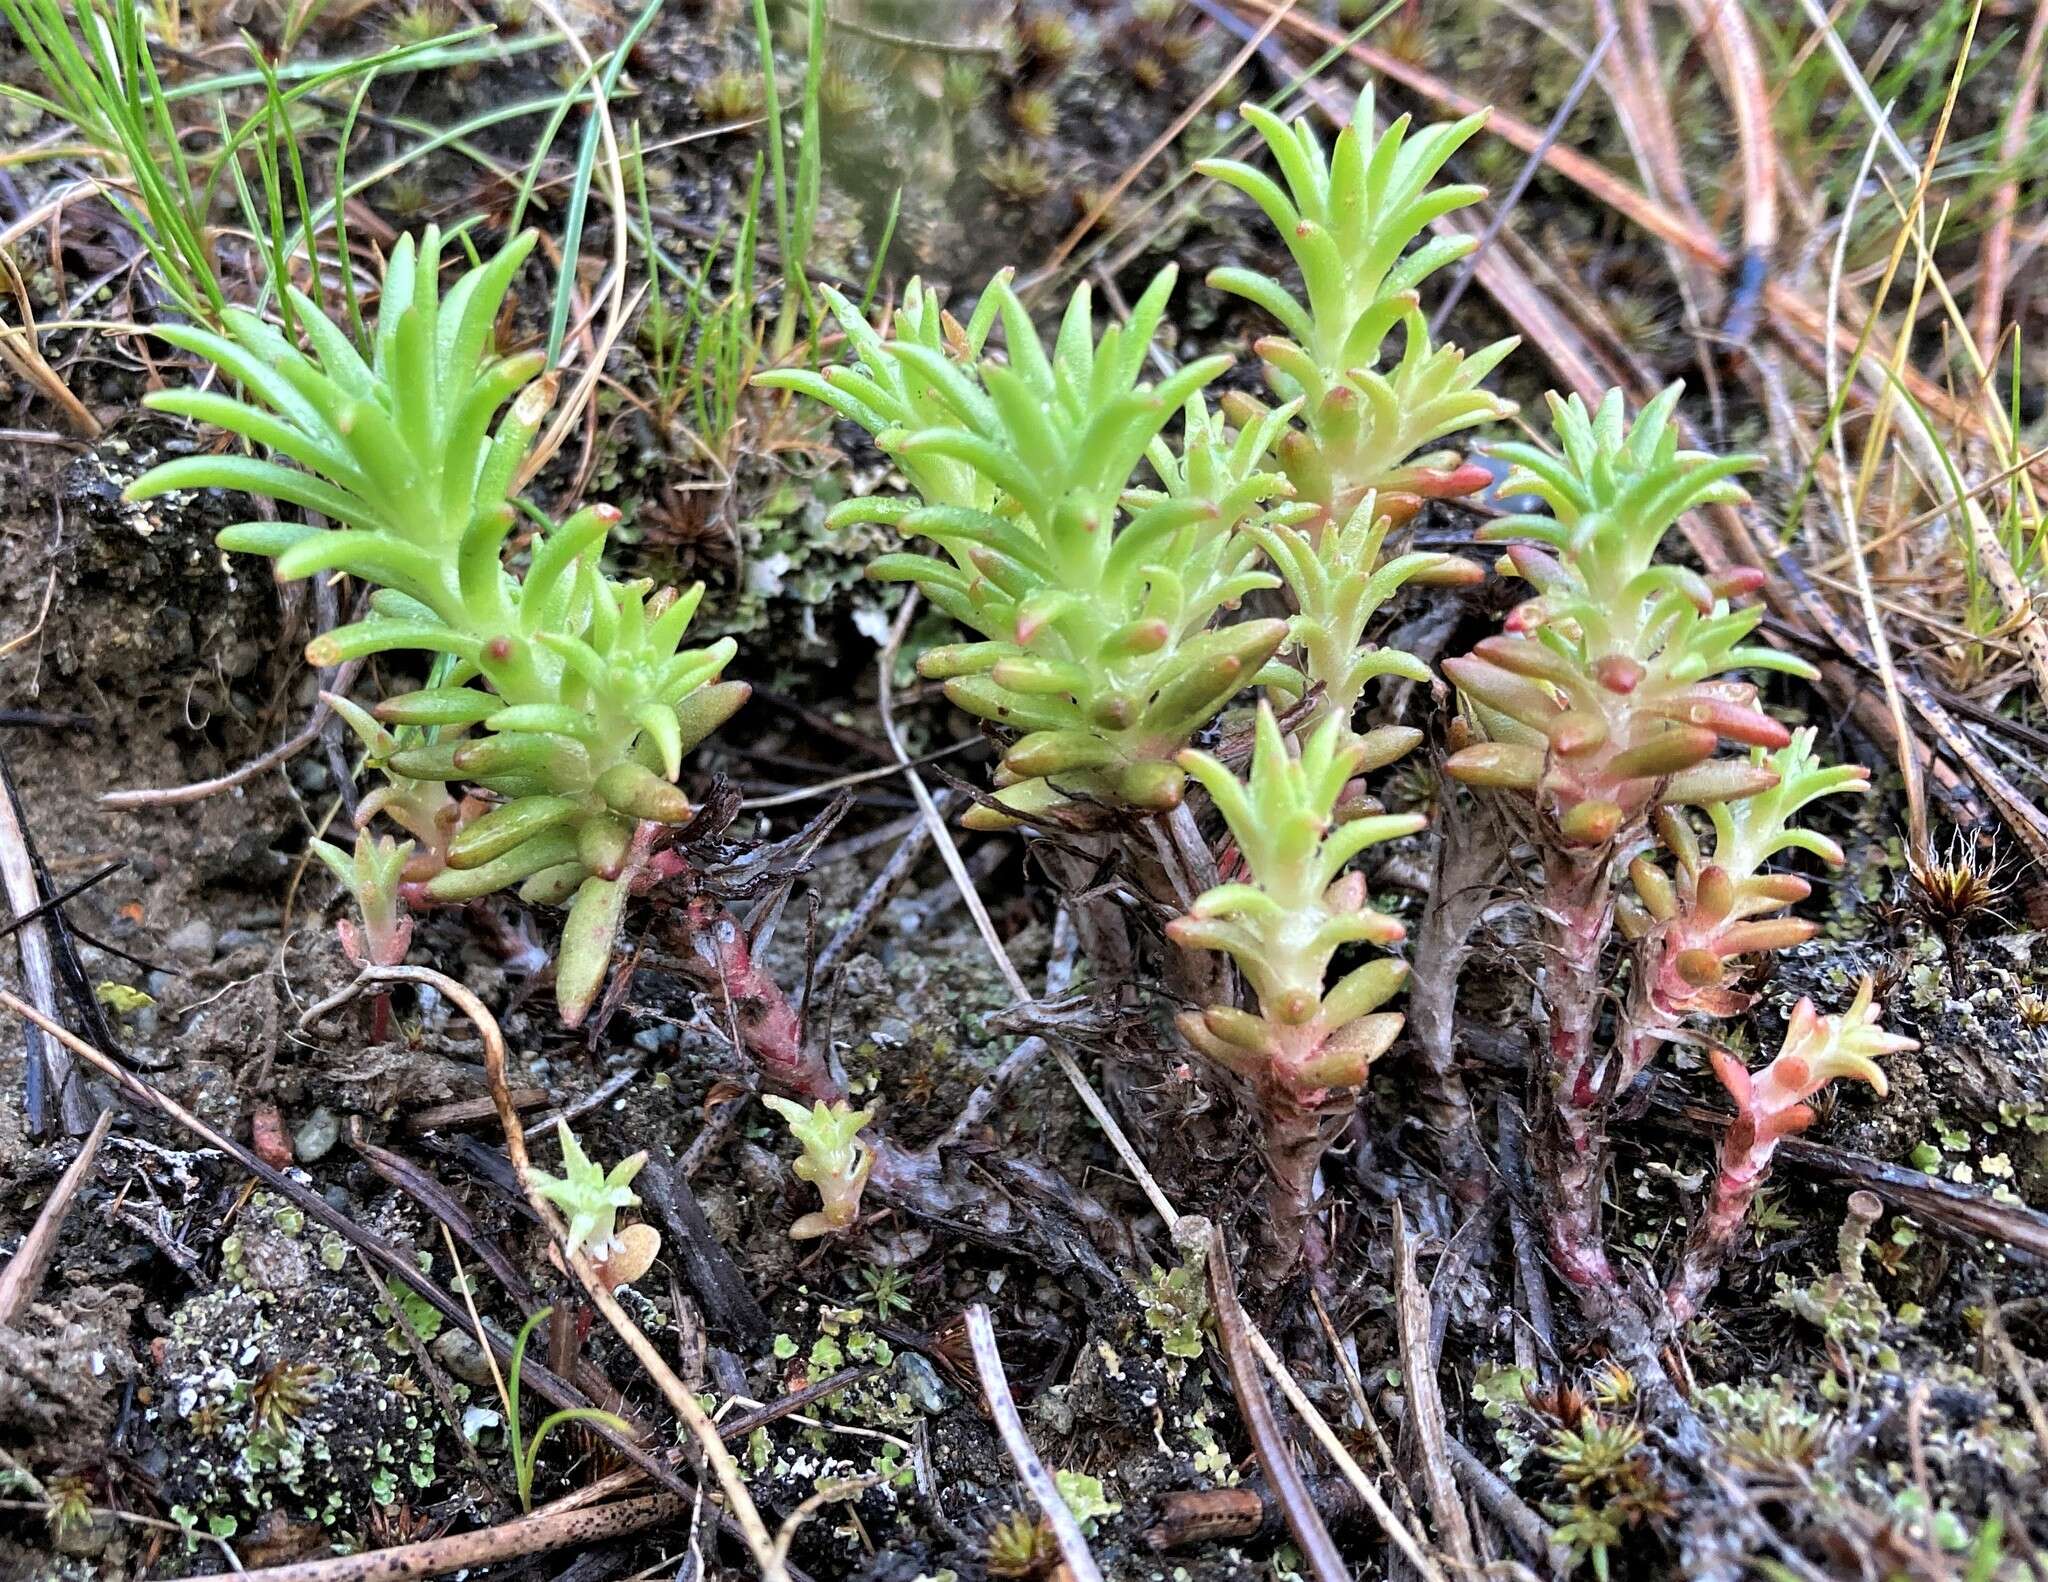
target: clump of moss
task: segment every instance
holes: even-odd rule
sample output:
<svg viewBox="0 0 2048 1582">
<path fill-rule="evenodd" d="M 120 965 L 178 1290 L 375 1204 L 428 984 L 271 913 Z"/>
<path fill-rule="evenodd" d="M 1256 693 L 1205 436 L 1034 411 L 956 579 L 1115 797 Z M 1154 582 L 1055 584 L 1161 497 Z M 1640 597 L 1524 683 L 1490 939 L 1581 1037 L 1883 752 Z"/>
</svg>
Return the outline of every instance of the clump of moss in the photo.
<svg viewBox="0 0 2048 1582">
<path fill-rule="evenodd" d="M 343 1540 L 358 1537 L 370 1512 L 405 1499 L 419 1504 L 435 1486 L 446 1430 L 433 1400 L 412 1375 L 409 1357 L 389 1345 L 390 1319 L 366 1284 L 331 1273 L 297 1210 L 261 1192 L 251 1199 L 223 1246 L 219 1283 L 176 1310 L 161 1350 L 150 1413 L 169 1459 L 161 1496 L 175 1519 L 218 1536 L 229 1537 L 278 1510 L 292 1521 L 316 1524 Z"/>
</svg>

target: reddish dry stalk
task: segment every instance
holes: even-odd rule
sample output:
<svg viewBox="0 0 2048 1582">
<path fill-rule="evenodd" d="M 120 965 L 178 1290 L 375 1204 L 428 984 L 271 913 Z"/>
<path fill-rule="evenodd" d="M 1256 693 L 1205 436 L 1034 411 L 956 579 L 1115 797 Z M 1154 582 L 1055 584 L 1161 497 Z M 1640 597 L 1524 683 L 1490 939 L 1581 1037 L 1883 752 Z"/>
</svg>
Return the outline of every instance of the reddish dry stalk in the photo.
<svg viewBox="0 0 2048 1582">
<path fill-rule="evenodd" d="M 1610 879 L 1611 844 L 1592 854 L 1552 848 L 1546 859 L 1544 1004 L 1549 1024 L 1550 1064 L 1537 1088 L 1536 1147 L 1547 1157 L 1537 1173 L 1545 1192 L 1551 1252 L 1561 1272 L 1583 1298 L 1595 1297 L 1616 1282 L 1601 1236 L 1607 1095 L 1595 1069 L 1594 1053 L 1603 988 L 1602 957 L 1613 927 L 1614 905 Z"/>
<path fill-rule="evenodd" d="M 668 926 L 678 946 L 675 952 L 686 972 L 728 1020 L 743 1049 L 773 1088 L 809 1102 L 831 1102 L 846 1096 L 824 1059 L 806 1047 L 800 1020 L 779 984 L 752 956 L 746 935 L 736 919 L 718 902 L 700 894 L 668 918 Z"/>
</svg>

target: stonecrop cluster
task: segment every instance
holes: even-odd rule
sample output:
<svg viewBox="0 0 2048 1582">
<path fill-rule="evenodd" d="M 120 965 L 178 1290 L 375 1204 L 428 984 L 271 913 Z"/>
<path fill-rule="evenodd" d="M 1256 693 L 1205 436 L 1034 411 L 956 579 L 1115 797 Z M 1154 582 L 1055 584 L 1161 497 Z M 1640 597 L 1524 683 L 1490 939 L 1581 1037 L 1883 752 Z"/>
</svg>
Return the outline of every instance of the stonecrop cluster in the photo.
<svg viewBox="0 0 2048 1582">
<path fill-rule="evenodd" d="M 344 571 L 371 588 L 369 614 L 314 639 L 306 657 L 318 667 L 400 650 L 434 657 L 430 684 L 348 715 L 392 783 L 364 801 L 365 818 L 382 808 L 418 835 L 429 872 L 413 876 L 430 900 L 463 900 L 517 885 L 524 900 L 571 906 L 556 978 L 564 1020 L 579 1021 L 602 983 L 626 898 L 669 833 L 692 817 L 691 804 L 676 784 L 683 756 L 744 702 L 746 685 L 719 680 L 736 645 L 683 646 L 703 587 L 680 591 L 607 576 L 601 562 L 617 510 L 591 505 L 557 525 L 519 495 L 520 477 L 555 393 L 539 353 L 495 356 L 492 332 L 514 275 L 536 241 L 530 232 L 441 292 L 442 236 L 432 227 L 393 246 L 370 344 L 361 350 L 303 294 L 290 295 L 308 350 L 249 312 L 229 310 L 225 334 L 172 325 L 158 333 L 230 375 L 246 398 L 195 389 L 153 392 L 148 405 L 216 424 L 280 459 L 207 453 L 164 462 L 129 488 L 134 500 L 183 489 L 223 488 L 296 505 L 335 525 L 256 521 L 221 532 L 223 548 L 272 557 L 280 580 Z M 420 786 L 464 784 L 479 803 L 460 825 L 448 795 Z M 507 565 L 507 542 L 524 530 L 524 571 Z"/>
<path fill-rule="evenodd" d="M 868 574 L 912 585 L 972 637 L 925 651 L 918 667 L 1001 742 L 995 789 L 965 819 L 975 829 L 1034 828 L 1157 877 L 1173 852 L 1187 882 L 1157 882 L 1154 915 L 1181 912 L 1146 952 L 1189 973 L 1178 1026 L 1190 1047 L 1241 1081 L 1264 1127 L 1276 1272 L 1293 1265 L 1313 1219 L 1316 1167 L 1403 1019 L 1391 1006 L 1410 969 L 1390 954 L 1403 926 L 1369 904 L 1360 853 L 1423 829 L 1421 816 L 1380 810 L 1360 781 L 1421 741 L 1411 724 L 1361 724 L 1375 680 L 1434 685 L 1422 659 L 1365 641 L 1375 613 L 1405 585 L 1468 586 L 1485 573 L 1454 554 L 1386 552 L 1389 535 L 1430 499 L 1473 493 L 1493 477 L 1443 442 L 1516 410 L 1483 386 L 1514 341 L 1470 353 L 1432 342 L 1418 288 L 1474 242 L 1424 231 L 1484 193 L 1435 179 L 1484 119 L 1374 133 L 1370 93 L 1328 150 L 1309 127 L 1249 109 L 1281 178 L 1231 160 L 1200 167 L 1257 203 L 1294 259 L 1301 293 L 1249 268 L 1217 269 L 1208 284 L 1270 312 L 1283 332 L 1255 342 L 1273 400 L 1210 391 L 1233 363 L 1221 353 L 1174 365 L 1166 317 L 1176 273 L 1163 269 L 1120 322 L 1097 331 L 1088 287 L 1075 290 L 1048 342 L 1005 271 L 962 323 L 913 280 L 885 332 L 827 287 L 851 360 L 755 380 L 811 396 L 871 433 L 908 491 L 845 501 L 831 520 L 891 524 L 905 540 Z M 556 979 L 564 1019 L 579 1021 L 602 987 L 626 899 L 667 872 L 668 846 L 693 811 L 678 782 L 684 755 L 739 707 L 747 687 L 721 679 L 735 645 L 683 646 L 701 595 L 613 577 L 602 564 L 616 511 L 596 504 L 555 523 L 520 493 L 555 386 L 537 354 L 497 356 L 493 331 L 531 235 L 441 289 L 442 237 L 432 228 L 393 247 L 374 332 L 360 349 L 300 294 L 288 299 L 306 346 L 248 313 L 162 335 L 218 366 L 243 392 L 163 391 L 149 404 L 215 424 L 270 456 L 191 455 L 148 472 L 130 496 L 212 487 L 256 494 L 313 512 L 331 525 L 255 521 L 223 532 L 223 547 L 272 557 L 280 579 L 343 571 L 369 588 L 369 613 L 309 645 L 320 667 L 400 650 L 425 656 L 419 685 L 365 709 L 333 697 L 385 780 L 361 805 L 409 834 L 319 852 L 363 909 L 347 948 L 360 963 L 401 960 L 409 937 L 400 897 L 454 902 L 514 886 L 526 901 L 570 905 Z M 1582 1290 L 1612 1286 L 1600 1225 L 1606 1111 L 1680 1022 L 1746 1010 L 1732 964 L 1810 938 L 1812 924 L 1782 916 L 1811 886 L 1766 864 L 1793 849 L 1839 864 L 1836 844 L 1789 821 L 1816 798 L 1864 787 L 1862 770 L 1823 767 L 1736 672 L 1813 673 L 1805 663 L 1754 642 L 1756 571 L 1705 575 L 1660 557 L 1669 530 L 1690 510 L 1745 501 L 1735 478 L 1755 460 L 1681 448 L 1675 384 L 1628 422 L 1622 398 L 1551 400 L 1556 449 L 1502 443 L 1503 494 L 1532 494 L 1548 509 L 1491 521 L 1479 533 L 1534 594 L 1470 654 L 1444 663 L 1462 701 L 1448 775 L 1501 801 L 1538 855 L 1547 1051 L 1535 1128 L 1553 1252 Z M 1867 991 L 1839 1022 L 1802 1007 L 1780 1059 L 1753 1079 L 1723 1056 L 1716 1067 L 1741 1106 L 1717 1189 L 1671 1303 L 1694 1302 L 1803 1098 L 1832 1074 L 1883 1082 L 1868 1057 L 1905 1044 L 1877 1030 Z M 812 1102 L 776 1100 L 822 1203 L 796 1235 L 850 1230 L 878 1154 L 843 1092 L 785 1078 L 801 1066 L 800 1025 L 757 968 L 727 947 L 717 981 L 786 1031 L 768 1075 Z M 564 1135 L 565 1178 L 546 1184 L 594 1247 L 607 1241 L 635 1161 L 606 1177 Z M 1610 1045 L 1601 1037 L 1616 922 L 1634 945 L 1634 971 Z M 1247 692 L 1260 692 L 1249 730 L 1220 721 Z M 1708 850 L 1686 808 L 1708 808 Z M 1220 846 L 1199 849 L 1211 810 Z"/>
</svg>

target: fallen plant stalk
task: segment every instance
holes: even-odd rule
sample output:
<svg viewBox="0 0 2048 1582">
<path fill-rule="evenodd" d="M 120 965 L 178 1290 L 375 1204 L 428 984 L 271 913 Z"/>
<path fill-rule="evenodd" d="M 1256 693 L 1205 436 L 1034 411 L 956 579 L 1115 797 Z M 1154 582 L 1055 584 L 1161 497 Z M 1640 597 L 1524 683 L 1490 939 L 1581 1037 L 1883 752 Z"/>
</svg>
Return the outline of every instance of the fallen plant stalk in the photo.
<svg viewBox="0 0 2048 1582">
<path fill-rule="evenodd" d="M 740 1527 L 766 1582 L 789 1582 L 785 1561 L 766 1529 L 716 1425 L 621 1306 L 587 1254 L 572 1247 L 567 1260 L 583 1289 L 649 1374 L 673 1410 L 697 1440 L 724 1490 L 729 1511 Z M 503 1037 L 493 1014 L 466 985 L 430 969 L 406 966 L 366 968 L 359 981 L 366 983 L 399 982 L 432 987 L 456 1005 L 475 1026 L 483 1044 L 484 1068 L 506 1140 L 507 1153 L 531 1207 L 556 1240 L 566 1245 L 566 1229 L 552 1203 L 536 1189 L 526 1149 L 523 1124 L 511 1098 Z"/>
<path fill-rule="evenodd" d="M 587 1547 L 635 1533 L 687 1514 L 687 1503 L 672 1494 L 654 1494 L 601 1506 L 538 1511 L 492 1527 L 362 1553 L 199 1577 L 194 1582 L 411 1582 L 573 1547 Z"/>
</svg>

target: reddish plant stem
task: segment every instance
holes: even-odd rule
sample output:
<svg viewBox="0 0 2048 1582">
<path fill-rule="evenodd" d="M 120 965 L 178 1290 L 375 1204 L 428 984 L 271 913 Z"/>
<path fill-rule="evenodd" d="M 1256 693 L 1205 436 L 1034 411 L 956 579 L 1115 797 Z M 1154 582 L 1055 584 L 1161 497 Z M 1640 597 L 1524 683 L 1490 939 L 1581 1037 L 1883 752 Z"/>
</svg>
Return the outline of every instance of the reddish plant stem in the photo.
<svg viewBox="0 0 2048 1582">
<path fill-rule="evenodd" d="M 831 1102 L 846 1095 L 824 1058 L 806 1047 L 799 1018 L 776 979 L 753 958 L 746 935 L 737 920 L 717 901 L 699 894 L 666 918 L 675 954 L 687 975 L 710 999 L 736 1035 L 742 1051 L 755 1062 L 765 1080 L 777 1090 L 809 1102 Z"/>
<path fill-rule="evenodd" d="M 1315 1174 L 1350 1106 L 1346 1104 L 1313 1106 L 1304 1103 L 1290 1090 L 1276 1083 L 1259 1083 L 1258 1107 L 1263 1119 L 1267 1166 L 1267 1244 L 1261 1274 L 1268 1285 L 1277 1285 L 1296 1269 L 1315 1222 Z"/>
<path fill-rule="evenodd" d="M 1548 1018 L 1549 1062 L 1536 1086 L 1535 1143 L 1543 1162 L 1536 1173 L 1544 1191 L 1550 1250 L 1561 1272 L 1583 1299 L 1599 1301 L 1616 1283 L 1602 1236 L 1602 1193 L 1608 1096 L 1593 1059 L 1603 987 L 1602 957 L 1613 926 L 1614 903 L 1610 878 L 1612 846 L 1591 853 L 1551 848 L 1545 859 L 1544 941 L 1546 946 L 1543 997 Z"/>
<path fill-rule="evenodd" d="M 1718 1282 L 1728 1254 L 1733 1247 L 1759 1187 L 1768 1172 L 1767 1167 L 1744 1177 L 1732 1171 L 1725 1156 L 1708 1202 L 1691 1227 L 1681 1258 L 1666 1288 L 1665 1301 L 1675 1323 L 1686 1323 Z"/>
</svg>

